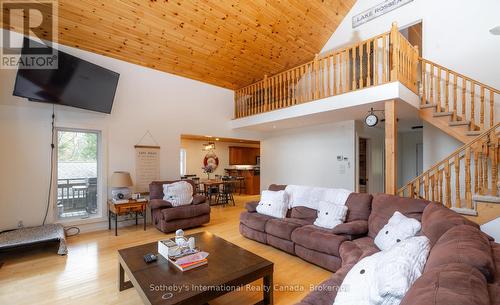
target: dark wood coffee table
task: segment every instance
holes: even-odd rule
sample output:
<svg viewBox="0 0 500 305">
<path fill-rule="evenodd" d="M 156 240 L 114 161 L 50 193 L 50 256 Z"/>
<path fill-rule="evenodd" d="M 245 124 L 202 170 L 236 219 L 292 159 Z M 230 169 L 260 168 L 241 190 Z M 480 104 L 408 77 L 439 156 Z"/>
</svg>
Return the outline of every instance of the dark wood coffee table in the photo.
<svg viewBox="0 0 500 305">
<path fill-rule="evenodd" d="M 157 242 L 119 250 L 119 291 L 135 287 L 145 304 L 179 304 L 204 304 L 218 297 L 263 277 L 263 287 L 259 287 L 263 292 L 263 300 L 256 304 L 273 304 L 273 263 L 208 232 L 204 232 L 187 236 L 196 238 L 196 246 L 202 250 L 210 253 L 207 265 L 183 272 L 179 270 L 159 254 L 157 261 L 149 264 L 144 263 L 143 256 L 148 253 L 157 253 Z M 130 280 L 125 283 L 124 276 L 125 272 Z"/>
</svg>

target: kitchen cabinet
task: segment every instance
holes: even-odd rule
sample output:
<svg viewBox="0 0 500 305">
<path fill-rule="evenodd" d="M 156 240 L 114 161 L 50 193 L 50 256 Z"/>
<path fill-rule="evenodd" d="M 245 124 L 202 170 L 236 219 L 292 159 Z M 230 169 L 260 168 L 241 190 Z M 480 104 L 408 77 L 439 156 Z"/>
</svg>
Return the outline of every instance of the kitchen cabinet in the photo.
<svg viewBox="0 0 500 305">
<path fill-rule="evenodd" d="M 258 156 L 260 156 L 260 148 L 246 147 L 242 147 L 231 146 L 229 149 L 229 165 L 255 165 Z"/>
</svg>

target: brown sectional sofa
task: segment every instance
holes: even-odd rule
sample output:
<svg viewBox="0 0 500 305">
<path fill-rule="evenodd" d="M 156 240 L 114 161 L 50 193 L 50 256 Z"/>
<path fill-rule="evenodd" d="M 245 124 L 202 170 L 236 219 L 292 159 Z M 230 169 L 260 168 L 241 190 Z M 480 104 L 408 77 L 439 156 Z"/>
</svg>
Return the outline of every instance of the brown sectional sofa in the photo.
<svg viewBox="0 0 500 305">
<path fill-rule="evenodd" d="M 193 184 L 193 200 L 192 204 L 177 207 L 173 207 L 170 202 L 163 200 L 163 185 L 173 183 L 178 181 L 154 181 L 149 185 L 150 193 L 150 205 L 153 223 L 157 228 L 159 230 L 165 233 L 172 232 L 178 229 L 185 229 L 199 226 L 210 221 L 210 205 L 206 200 L 205 196 L 199 195 L 196 194 L 194 182 L 190 180 L 182 180 Z"/>
<path fill-rule="evenodd" d="M 352 267 L 361 259 L 380 251 L 373 242 L 378 232 L 388 221 L 395 211 L 421 221 L 422 226 L 421 233 L 429 238 L 432 248 L 422 276 L 414 283 L 401 303 L 403 305 L 500 305 L 500 244 L 496 243 L 488 236 L 479 230 L 479 226 L 438 203 L 383 194 L 371 195 L 353 193 L 348 199 L 349 212 L 345 223 L 331 230 L 319 228 L 312 225 L 314 212 L 301 209 L 289 211 L 286 219 L 278 220 L 255 212 L 255 203 L 247 204 L 247 211 L 241 214 L 240 233 L 249 238 L 268 244 L 335 272 L 332 276 L 307 295 L 298 305 L 332 305 L 344 278 Z M 297 219 L 305 220 L 304 224 L 293 230 L 289 239 L 288 233 L 297 223 Z M 269 190 L 278 190 L 286 187 L 273 185 Z M 308 216 L 303 218 L 297 217 L 298 214 Z M 266 225 L 272 221 L 273 225 Z"/>
</svg>

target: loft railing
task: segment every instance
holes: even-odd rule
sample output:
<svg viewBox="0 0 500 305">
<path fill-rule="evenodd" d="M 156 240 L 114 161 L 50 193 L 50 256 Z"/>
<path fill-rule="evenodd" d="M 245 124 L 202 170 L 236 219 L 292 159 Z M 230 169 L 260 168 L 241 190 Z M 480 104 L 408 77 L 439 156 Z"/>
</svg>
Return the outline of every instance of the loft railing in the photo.
<svg viewBox="0 0 500 305">
<path fill-rule="evenodd" d="M 442 202 L 445 206 L 450 208 L 474 210 L 472 199 L 472 194 L 497 196 L 498 192 L 497 186 L 498 182 L 499 139 L 497 135 L 500 130 L 500 123 L 497 123 L 470 142 L 459 148 L 443 160 L 406 184 L 405 186 L 398 190 L 398 195 L 414 198 L 420 198 Z"/>
<path fill-rule="evenodd" d="M 451 112 L 451 121 L 470 124 L 470 130 L 473 131 L 486 129 L 493 126 L 495 122 L 495 112 L 494 107 L 495 95 L 499 95 L 500 91 L 496 89 L 439 65 L 423 58 L 419 58 L 421 77 L 421 91 L 420 93 L 422 105 L 436 105 L 436 112 Z"/>
<path fill-rule="evenodd" d="M 235 118 L 240 118 L 266 112 L 284 108 L 311 101 L 379 85 L 398 80 L 418 94 L 417 85 L 418 48 L 412 46 L 398 30 L 397 25 L 393 24 L 391 31 L 379 35 L 359 43 L 351 45 L 339 50 L 332 50 L 316 56 L 313 60 L 270 77 L 265 76 L 262 80 L 235 91 Z"/>
</svg>

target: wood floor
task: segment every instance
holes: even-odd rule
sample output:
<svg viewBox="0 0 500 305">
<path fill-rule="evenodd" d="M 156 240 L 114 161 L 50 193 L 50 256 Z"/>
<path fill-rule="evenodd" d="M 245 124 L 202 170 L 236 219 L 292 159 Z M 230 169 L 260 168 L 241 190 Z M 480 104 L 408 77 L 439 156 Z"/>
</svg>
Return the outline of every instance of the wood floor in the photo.
<svg viewBox="0 0 500 305">
<path fill-rule="evenodd" d="M 44 249 L 34 249 L 13 253 L 2 254 L 0 258 L 0 286 L 0 304 L 33 304 L 42 305 L 65 304 L 116 304 L 125 305 L 143 303 L 135 289 L 118 292 L 118 269 L 117 250 L 123 248 L 159 240 L 173 234 L 165 235 L 150 225 L 144 232 L 141 225 L 119 229 L 119 236 L 115 237 L 112 231 L 99 231 L 68 238 L 69 255 L 65 256 L 55 255 L 57 247 L 48 247 Z M 274 295 L 275 304 L 294 304 L 308 294 L 311 288 L 331 276 L 330 272 L 274 248 L 252 241 L 241 236 L 238 231 L 239 215 L 243 209 L 244 203 L 253 197 L 237 197 L 237 207 L 213 207 L 210 225 L 188 231 L 188 233 L 206 230 L 259 255 L 275 263 L 274 280 L 276 289 Z M 231 293 L 213 301 L 210 305 L 235 304 L 242 305 L 257 303 L 261 298 L 261 292 L 241 291 Z M 254 284 L 260 286 L 261 280 Z"/>
</svg>

